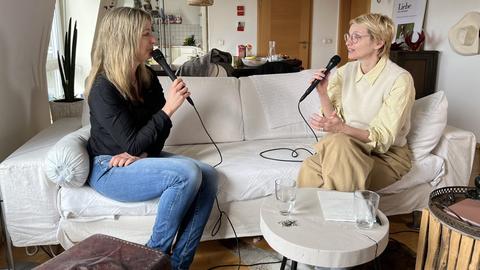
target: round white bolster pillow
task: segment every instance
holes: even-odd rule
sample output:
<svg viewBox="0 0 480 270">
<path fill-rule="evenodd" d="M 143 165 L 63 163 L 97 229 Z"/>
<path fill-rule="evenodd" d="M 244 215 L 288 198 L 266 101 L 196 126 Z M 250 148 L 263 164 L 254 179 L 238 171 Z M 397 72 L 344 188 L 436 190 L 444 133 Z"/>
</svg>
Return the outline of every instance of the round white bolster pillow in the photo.
<svg viewBox="0 0 480 270">
<path fill-rule="evenodd" d="M 88 178 L 90 167 L 89 155 L 87 149 L 87 143 L 90 136 L 90 124 L 65 136 L 56 143 L 48 152 L 45 162 L 44 170 L 48 179 L 63 187 L 82 187 Z"/>
</svg>

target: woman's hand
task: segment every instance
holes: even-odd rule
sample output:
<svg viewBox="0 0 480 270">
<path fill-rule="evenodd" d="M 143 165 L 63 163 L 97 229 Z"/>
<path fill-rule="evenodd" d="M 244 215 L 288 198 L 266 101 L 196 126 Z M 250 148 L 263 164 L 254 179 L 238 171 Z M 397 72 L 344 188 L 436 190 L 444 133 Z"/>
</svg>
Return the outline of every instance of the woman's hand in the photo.
<svg viewBox="0 0 480 270">
<path fill-rule="evenodd" d="M 343 132 L 345 125 L 341 118 L 335 113 L 337 112 L 333 112 L 330 116 L 323 117 L 318 114 L 313 114 L 310 119 L 310 123 L 311 125 L 314 129 L 326 132 L 330 132 L 334 133 Z"/>
<path fill-rule="evenodd" d="M 318 93 L 320 96 L 325 95 L 327 95 L 327 91 L 328 81 L 327 75 L 325 73 L 326 69 L 324 68 L 323 68 L 314 73 L 314 77 L 310 82 L 310 84 L 314 82 L 313 81 L 316 79 L 321 81 L 320 82 L 316 87 L 316 89 Z"/>
<path fill-rule="evenodd" d="M 168 116 L 171 116 L 182 104 L 189 95 L 190 97 L 190 92 L 188 92 L 188 89 L 185 84 L 181 78 L 176 78 L 173 82 L 169 90 L 168 95 L 166 99 L 166 103 L 162 109 Z"/>
<path fill-rule="evenodd" d="M 134 156 L 131 155 L 126 152 L 119 154 L 112 157 L 109 163 L 109 166 L 112 167 L 125 167 L 140 159 L 144 157 L 146 157 L 146 153 L 142 153 L 142 154 L 140 157 Z"/>
</svg>

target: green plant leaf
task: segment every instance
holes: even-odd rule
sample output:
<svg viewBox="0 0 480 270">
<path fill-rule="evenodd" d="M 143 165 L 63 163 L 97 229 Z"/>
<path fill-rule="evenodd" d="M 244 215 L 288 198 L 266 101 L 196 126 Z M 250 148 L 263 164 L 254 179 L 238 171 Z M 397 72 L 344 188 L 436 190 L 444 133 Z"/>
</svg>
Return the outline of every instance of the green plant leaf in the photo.
<svg viewBox="0 0 480 270">
<path fill-rule="evenodd" d="M 68 29 L 65 34 L 64 47 L 64 55 L 61 56 L 57 50 L 57 57 L 62 84 L 64 92 L 64 98 L 66 102 L 73 102 L 75 99 L 74 91 L 75 75 L 76 56 L 77 36 L 78 35 L 77 28 L 77 24 L 76 20 L 74 26 L 72 34 L 72 18 L 69 19 Z"/>
</svg>

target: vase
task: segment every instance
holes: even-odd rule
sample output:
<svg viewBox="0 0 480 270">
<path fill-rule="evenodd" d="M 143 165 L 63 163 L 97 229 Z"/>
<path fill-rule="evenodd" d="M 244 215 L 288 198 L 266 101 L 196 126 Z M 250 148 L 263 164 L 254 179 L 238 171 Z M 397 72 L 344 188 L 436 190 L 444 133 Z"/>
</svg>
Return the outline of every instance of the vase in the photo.
<svg viewBox="0 0 480 270">
<path fill-rule="evenodd" d="M 66 118 L 81 118 L 83 109 L 83 105 L 84 101 L 83 99 L 76 99 L 75 101 L 71 102 L 66 102 L 61 100 L 51 101 L 49 102 L 51 115 L 52 119 L 52 123 L 59 119 Z"/>
</svg>

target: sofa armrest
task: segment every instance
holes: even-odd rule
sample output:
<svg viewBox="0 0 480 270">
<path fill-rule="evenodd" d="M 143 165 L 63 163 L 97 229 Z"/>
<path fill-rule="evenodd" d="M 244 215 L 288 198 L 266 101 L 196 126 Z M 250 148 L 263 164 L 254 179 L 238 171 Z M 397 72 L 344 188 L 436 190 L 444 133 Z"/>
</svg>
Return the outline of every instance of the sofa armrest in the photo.
<svg viewBox="0 0 480 270">
<path fill-rule="evenodd" d="M 53 124 L 36 135 L 15 151 L 0 164 L 0 188 L 4 203 L 6 222 L 12 241 L 15 246 L 45 245 L 58 243 L 56 236 L 57 227 L 60 216 L 56 206 L 58 187 L 46 177 L 43 166 L 47 153 L 52 146 L 64 136 L 81 127 L 80 118 L 65 118 L 54 122 Z"/>
<path fill-rule="evenodd" d="M 473 133 L 451 126 L 447 125 L 439 142 L 432 152 L 432 154 L 442 157 L 445 162 L 445 174 L 437 187 L 452 186 L 467 186 L 469 182 L 474 158 L 476 143 L 476 139 Z"/>
</svg>

